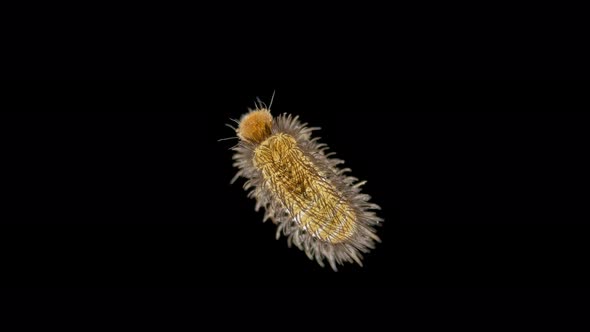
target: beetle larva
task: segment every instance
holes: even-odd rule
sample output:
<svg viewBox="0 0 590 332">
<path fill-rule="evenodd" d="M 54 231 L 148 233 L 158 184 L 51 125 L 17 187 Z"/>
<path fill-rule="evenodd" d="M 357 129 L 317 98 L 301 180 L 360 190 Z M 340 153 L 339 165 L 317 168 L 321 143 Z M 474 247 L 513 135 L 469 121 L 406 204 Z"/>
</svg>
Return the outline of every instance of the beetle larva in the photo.
<svg viewBox="0 0 590 332">
<path fill-rule="evenodd" d="M 333 269 L 337 271 L 337 265 L 346 262 L 355 262 L 362 266 L 362 254 L 374 248 L 375 243 L 380 241 L 374 229 L 382 220 L 374 212 L 379 206 L 369 202 L 370 196 L 361 193 L 360 188 L 365 182 L 344 174 L 351 170 L 337 168 L 343 161 L 329 157 L 332 153 L 325 153 L 327 145 L 318 143 L 318 138 L 311 138 L 311 132 L 320 128 L 308 127 L 300 122 L 297 117 L 286 114 L 273 118 L 268 108 L 257 105 L 255 109 L 243 115 L 236 130 L 240 141 L 234 148 L 234 166 L 239 169 L 232 183 L 240 176 L 247 179 L 244 188 L 249 191 L 248 196 L 256 199 L 256 211 L 264 206 L 265 212 L 264 221 L 271 219 L 277 226 L 276 239 L 283 233 L 287 238 L 288 247 L 294 244 L 322 266 L 325 258 Z"/>
</svg>

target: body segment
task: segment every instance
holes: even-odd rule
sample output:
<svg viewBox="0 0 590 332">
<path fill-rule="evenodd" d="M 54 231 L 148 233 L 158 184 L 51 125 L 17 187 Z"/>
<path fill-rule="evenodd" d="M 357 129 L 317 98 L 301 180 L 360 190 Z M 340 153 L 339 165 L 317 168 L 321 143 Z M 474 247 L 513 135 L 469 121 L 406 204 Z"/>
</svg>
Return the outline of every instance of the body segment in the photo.
<svg viewBox="0 0 590 332">
<path fill-rule="evenodd" d="M 331 243 L 339 243 L 351 237 L 355 227 L 355 216 L 346 199 L 304 153 L 297 145 L 296 140 L 290 135 L 279 133 L 268 138 L 257 147 L 254 153 L 254 164 L 261 172 L 269 188 L 284 204 L 291 217 L 306 231 L 323 241 L 327 241 Z"/>
</svg>

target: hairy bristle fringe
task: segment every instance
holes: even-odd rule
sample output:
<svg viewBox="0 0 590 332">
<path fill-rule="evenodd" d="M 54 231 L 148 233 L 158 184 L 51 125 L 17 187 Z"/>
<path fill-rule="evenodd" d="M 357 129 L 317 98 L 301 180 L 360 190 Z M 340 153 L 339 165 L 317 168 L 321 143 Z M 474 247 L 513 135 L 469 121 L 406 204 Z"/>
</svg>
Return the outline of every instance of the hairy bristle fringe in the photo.
<svg viewBox="0 0 590 332">
<path fill-rule="evenodd" d="M 337 272 L 337 266 L 346 263 L 356 263 L 362 267 L 362 256 L 375 247 L 375 243 L 381 241 L 375 233 L 375 227 L 383 221 L 372 211 L 380 209 L 378 205 L 369 202 L 371 196 L 361 193 L 360 187 L 366 183 L 344 173 L 350 172 L 349 168 L 340 168 L 336 167 L 345 161 L 331 157 L 334 153 L 326 153 L 328 147 L 322 143 L 318 143 L 319 137 L 311 138 L 311 133 L 320 127 L 307 127 L 307 123 L 301 123 L 297 116 L 283 114 L 274 118 L 272 129 L 272 134 L 285 133 L 295 138 L 298 146 L 313 163 L 326 174 L 327 178 L 343 196 L 353 210 L 356 217 L 356 230 L 352 236 L 339 243 L 332 243 L 321 240 L 300 227 L 282 203 L 275 197 L 266 184 L 261 171 L 255 167 L 253 160 L 256 144 L 242 141 L 234 147 L 234 164 L 239 170 L 231 182 L 235 182 L 240 176 L 247 179 L 243 186 L 245 190 L 249 191 L 248 196 L 256 199 L 256 212 L 261 208 L 265 208 L 264 221 L 270 220 L 277 225 L 276 238 L 279 239 L 282 233 L 287 239 L 287 244 L 290 248 L 293 245 L 305 252 L 308 257 L 323 267 L 325 259 L 333 270 Z"/>
</svg>

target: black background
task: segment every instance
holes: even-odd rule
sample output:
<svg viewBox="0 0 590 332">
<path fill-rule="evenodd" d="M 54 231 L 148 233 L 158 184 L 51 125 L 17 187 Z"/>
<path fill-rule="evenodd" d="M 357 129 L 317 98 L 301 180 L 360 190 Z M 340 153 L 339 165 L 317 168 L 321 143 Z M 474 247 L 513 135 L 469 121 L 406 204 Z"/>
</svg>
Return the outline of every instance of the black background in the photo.
<svg viewBox="0 0 590 332">
<path fill-rule="evenodd" d="M 586 85 L 572 82 L 316 81 L 81 81 L 13 83 L 5 86 L 6 110 L 2 116 L 4 192 L 1 233 L 3 274 L 7 286 L 126 287 L 390 287 L 585 287 L 589 276 L 585 269 L 588 247 L 586 163 L 588 132 Z M 263 212 L 254 212 L 254 203 L 242 189 L 243 179 L 230 186 L 234 173 L 230 148 L 236 141 L 216 141 L 234 135 L 224 124 L 248 111 L 257 96 L 267 103 L 275 90 L 273 113 L 293 113 L 312 126 L 321 126 L 320 136 L 352 170 L 352 175 L 368 182 L 363 189 L 383 208 L 379 215 L 386 220 L 378 230 L 383 242 L 364 259 L 365 267 L 346 265 L 337 273 L 319 267 L 296 248 L 287 248 L 285 239 L 274 240 L 275 225 L 262 222 Z"/>
<path fill-rule="evenodd" d="M 568 6 L 485 4 L 481 7 L 459 3 L 373 3 L 254 4 L 188 2 L 171 6 L 91 4 L 91 8 L 54 3 L 4 10 L 1 79 L 192 79 L 209 81 L 154 81 L 0 82 L 1 193 L 0 214 L 0 301 L 9 304 L 0 310 L 3 326 L 12 318 L 22 330 L 28 324 L 75 325 L 77 331 L 101 324 L 132 329 L 143 323 L 168 331 L 175 325 L 200 326 L 211 320 L 217 329 L 230 325 L 264 327 L 304 329 L 344 326 L 363 330 L 399 328 L 405 322 L 411 330 L 467 326 L 470 332 L 489 326 L 525 328 L 535 322 L 559 330 L 587 313 L 587 296 L 582 291 L 547 288 L 587 287 L 587 163 L 588 83 L 553 81 L 454 82 L 444 81 L 346 81 L 350 79 L 555 79 L 588 77 L 584 11 Z M 216 141 L 233 133 L 222 124 L 243 114 L 257 96 L 267 101 L 276 89 L 274 112 L 298 113 L 304 121 L 324 129 L 319 133 L 358 178 L 368 180 L 365 190 L 383 209 L 382 245 L 365 257 L 365 267 L 344 266 L 338 274 L 317 266 L 296 249 L 287 249 L 284 239 L 274 240 L 274 225 L 264 223 L 239 183 L 232 186 L 231 141 Z M 217 79 L 330 79 L 334 81 L 213 81 Z"/>
</svg>

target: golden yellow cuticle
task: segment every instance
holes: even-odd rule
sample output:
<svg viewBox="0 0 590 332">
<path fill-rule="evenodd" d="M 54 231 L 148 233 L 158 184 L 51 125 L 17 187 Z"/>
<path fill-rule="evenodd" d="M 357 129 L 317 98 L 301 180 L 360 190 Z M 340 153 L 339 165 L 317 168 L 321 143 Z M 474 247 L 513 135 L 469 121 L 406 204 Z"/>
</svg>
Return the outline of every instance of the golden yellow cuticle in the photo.
<svg viewBox="0 0 590 332">
<path fill-rule="evenodd" d="M 273 135 L 261 140 L 264 136 L 257 126 L 254 126 L 255 130 L 248 131 L 247 139 L 261 143 L 254 151 L 254 165 L 260 170 L 270 190 L 274 192 L 285 205 L 290 214 L 303 229 L 321 240 L 335 244 L 346 240 L 354 234 L 356 225 L 355 220 L 355 214 L 341 193 L 327 179 L 297 145 L 296 140 L 290 135 L 283 133 Z"/>
</svg>

